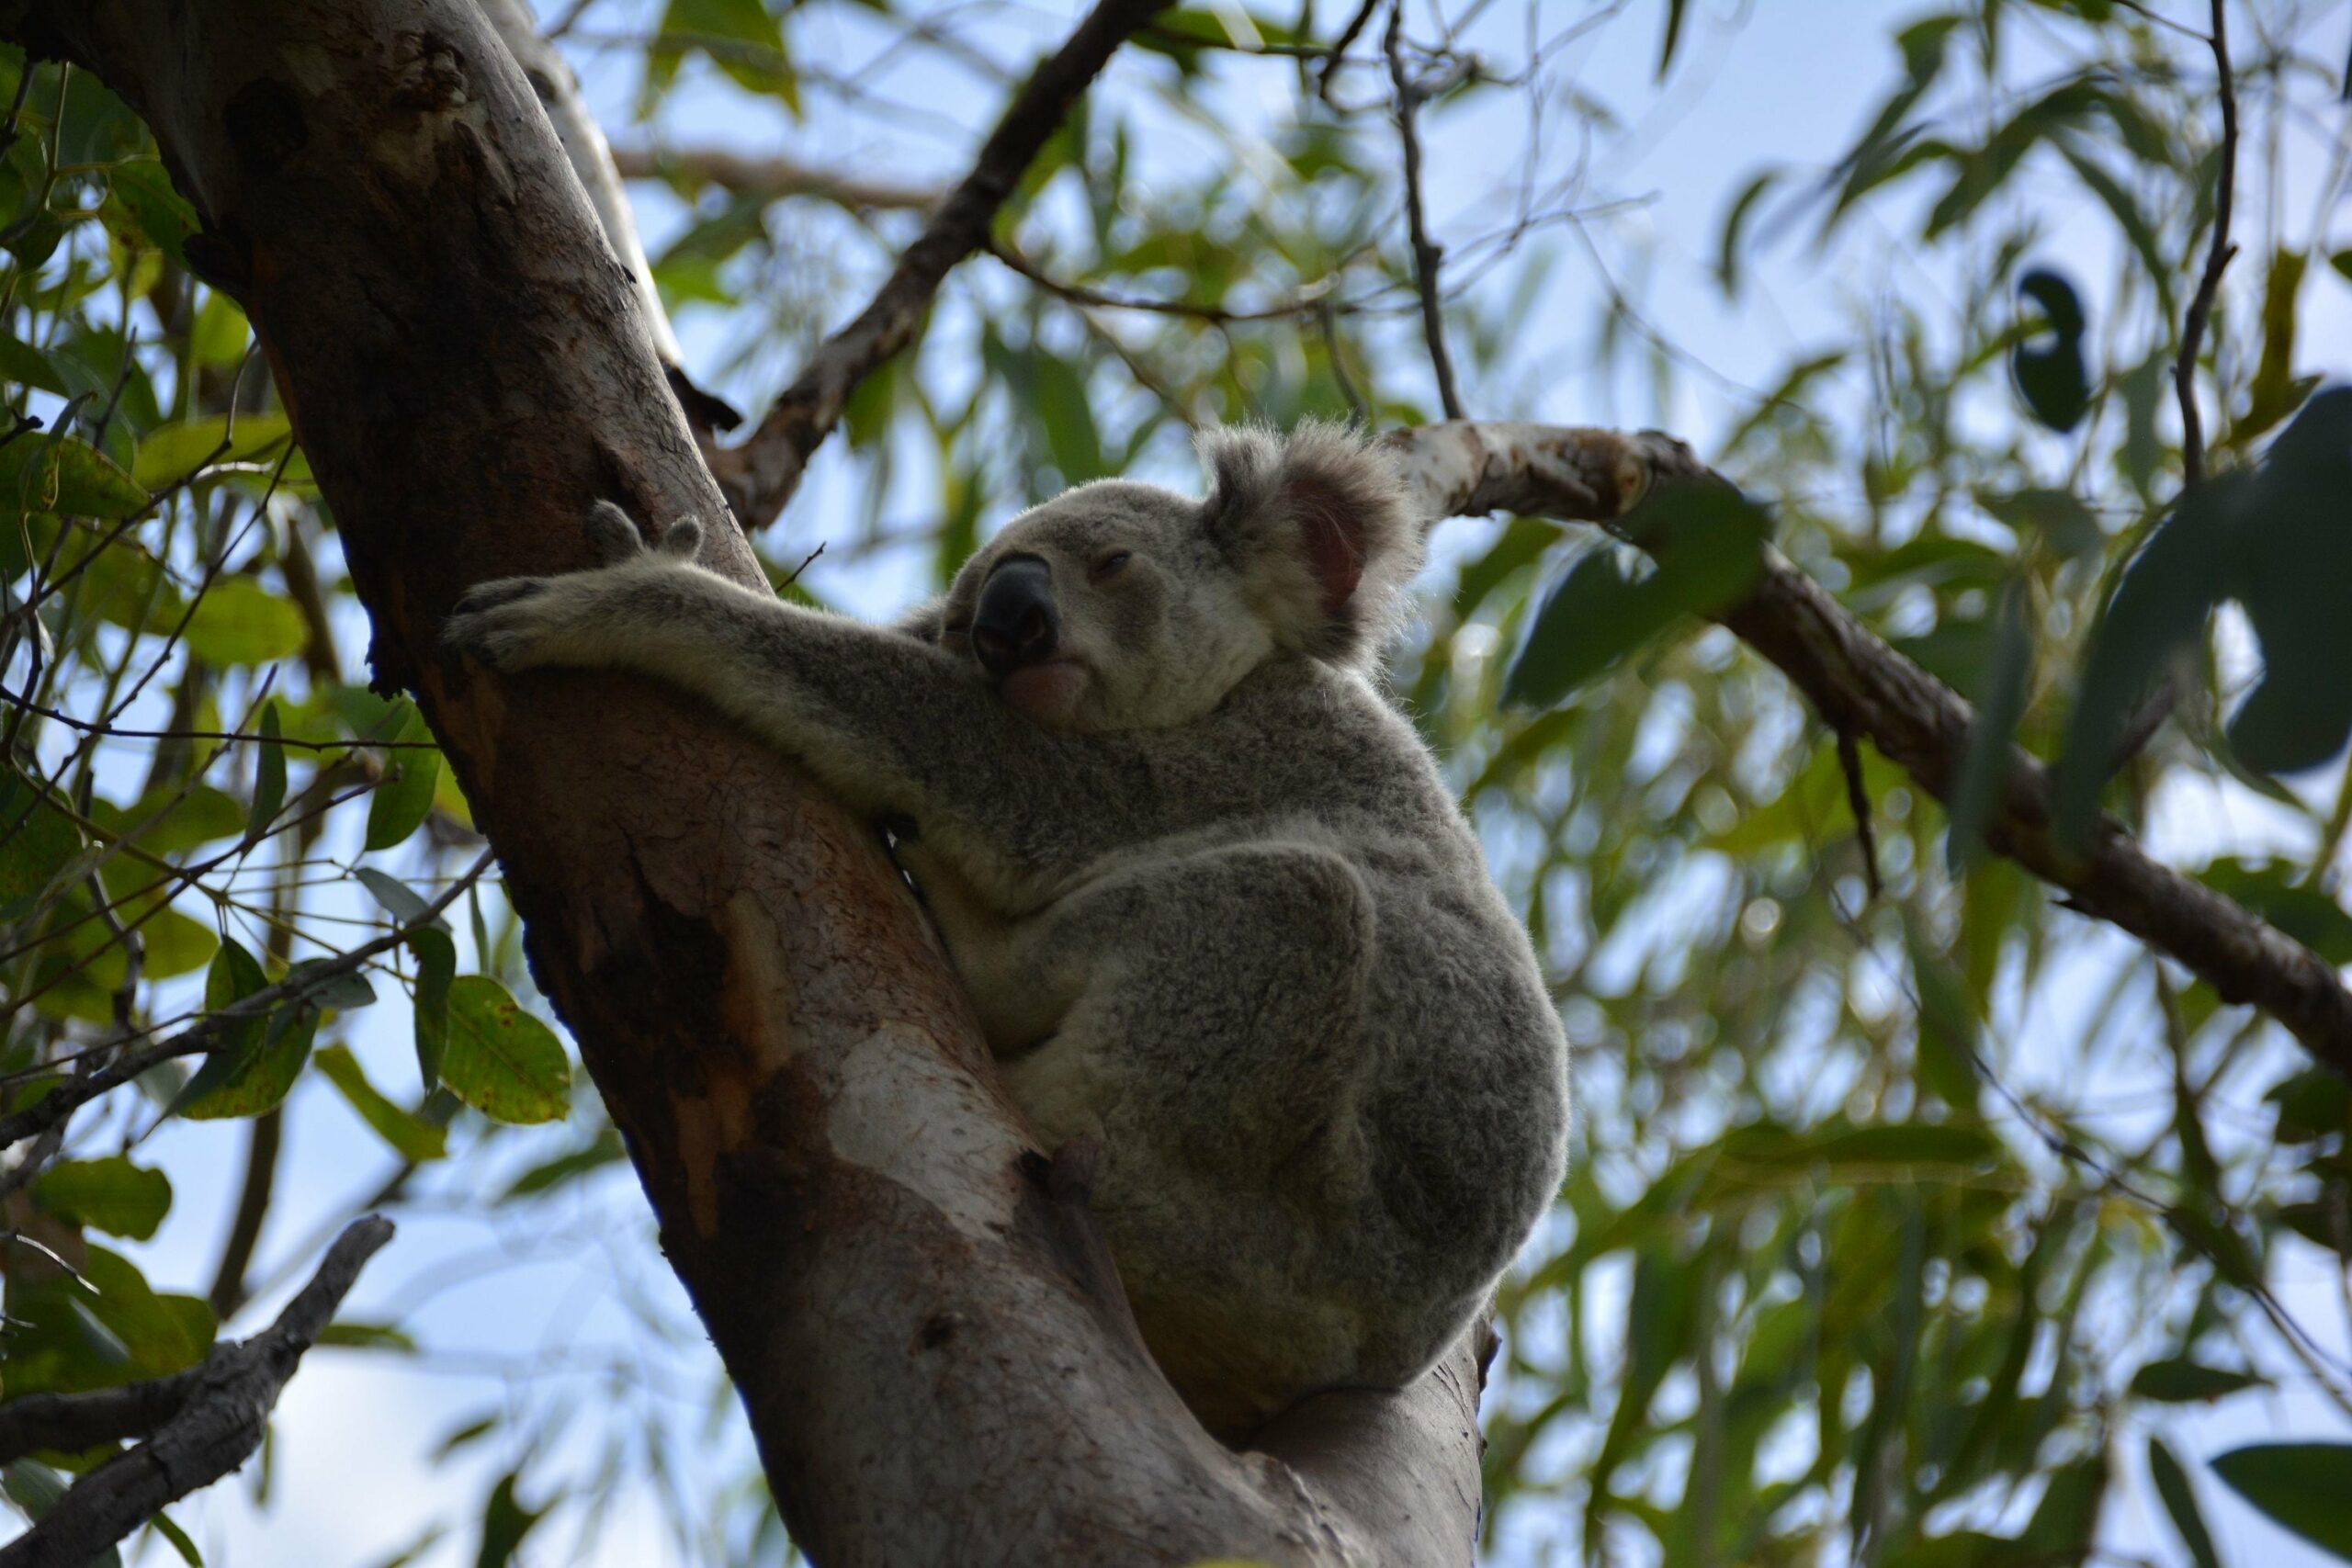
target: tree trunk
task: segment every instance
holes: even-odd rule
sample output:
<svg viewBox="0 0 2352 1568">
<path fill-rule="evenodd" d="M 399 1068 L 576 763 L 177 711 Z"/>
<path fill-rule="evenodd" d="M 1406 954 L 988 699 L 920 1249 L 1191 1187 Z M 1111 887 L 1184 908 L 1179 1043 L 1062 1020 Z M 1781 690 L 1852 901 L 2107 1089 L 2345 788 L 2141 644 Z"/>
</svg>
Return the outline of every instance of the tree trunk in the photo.
<svg viewBox="0 0 2352 1568">
<path fill-rule="evenodd" d="M 909 897 L 871 839 L 775 757 L 652 686 L 594 674 L 537 673 L 504 682 L 445 664 L 434 641 L 447 605 L 474 581 L 586 566 L 580 521 L 600 495 L 642 516 L 723 518 L 720 497 L 666 388 L 629 275 L 615 260 L 528 85 L 467 0 L 0 0 L 0 31 L 94 70 L 145 116 L 205 227 L 188 259 L 245 306 L 337 525 L 373 628 L 377 683 L 415 691 L 503 863 L 538 980 L 572 1030 L 658 1214 L 662 1242 L 742 1393 L 768 1475 L 795 1539 L 820 1563 L 1178 1562 L 1225 1555 L 1287 1562 L 1464 1562 L 1477 1518 L 1476 1363 L 1468 1345 L 1403 1395 L 1328 1394 L 1283 1418 L 1259 1454 L 1230 1454 L 1193 1424 L 1142 1350 L 1083 1206 L 1084 1161 L 1044 1159 L 997 1090 L 964 1000 Z M 705 562 L 749 584 L 760 575 L 742 539 L 721 528 Z"/>
</svg>

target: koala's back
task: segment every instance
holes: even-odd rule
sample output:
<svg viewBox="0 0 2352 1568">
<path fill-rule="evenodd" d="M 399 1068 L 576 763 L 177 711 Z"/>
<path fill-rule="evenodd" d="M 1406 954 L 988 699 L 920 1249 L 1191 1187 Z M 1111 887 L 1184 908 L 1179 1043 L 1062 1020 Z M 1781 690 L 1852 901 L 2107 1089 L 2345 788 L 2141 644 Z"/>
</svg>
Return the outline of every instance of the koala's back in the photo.
<svg viewBox="0 0 2352 1568">
<path fill-rule="evenodd" d="M 1045 948 L 1080 972 L 1050 1043 L 1008 1064 L 1007 1081 L 1046 1138 L 1095 1134 L 1107 1153 L 1097 1205 L 1148 1339 L 1181 1391 L 1216 1428 L 1239 1432 L 1317 1386 L 1399 1386 L 1424 1370 L 1463 1327 L 1558 1186 L 1568 1112 L 1565 1041 L 1525 933 L 1490 882 L 1475 840 L 1415 733 L 1360 677 L 1300 660 L 1259 671 L 1192 736 L 1163 737 L 1137 783 L 1169 791 L 1163 834 L 1121 848 L 1034 921 Z M 1033 970 L 1019 984 L 1053 988 Z"/>
</svg>

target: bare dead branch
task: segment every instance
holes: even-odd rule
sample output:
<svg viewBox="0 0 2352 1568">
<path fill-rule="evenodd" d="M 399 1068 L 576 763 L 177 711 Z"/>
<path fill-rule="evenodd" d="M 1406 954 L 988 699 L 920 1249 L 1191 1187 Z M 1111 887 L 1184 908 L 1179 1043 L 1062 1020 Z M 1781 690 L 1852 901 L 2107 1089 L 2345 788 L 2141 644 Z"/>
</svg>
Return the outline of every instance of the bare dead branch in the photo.
<svg viewBox="0 0 2352 1568">
<path fill-rule="evenodd" d="M 854 389 L 866 374 L 912 343 L 945 274 L 984 243 L 996 215 L 1034 160 L 1122 42 L 1165 9 L 1171 0 L 1099 0 L 1058 51 L 1042 63 L 1014 98 L 978 152 L 971 170 L 938 207 L 864 311 L 825 342 L 743 446 L 721 453 L 713 467 L 747 528 L 772 522 L 796 489 L 808 457 L 839 421 Z"/>
<path fill-rule="evenodd" d="M 172 1375 L 117 1388 L 75 1393 L 33 1393 L 0 1403 L 0 1463 L 11 1462 L 38 1450 L 80 1451 L 105 1443 L 147 1435 L 180 1410 L 202 1373 L 201 1365 Z"/>
<path fill-rule="evenodd" d="M 311 1282 L 299 1292 L 270 1328 L 244 1342 L 217 1347 L 198 1369 L 144 1386 L 60 1398 L 46 1410 L 51 1432 L 37 1429 L 36 1417 L 20 1420 L 9 1437 L 50 1447 L 50 1432 L 73 1435 L 96 1431 L 97 1442 L 131 1435 L 161 1416 L 147 1440 L 88 1471 L 29 1530 L 0 1550 L 0 1568 L 74 1568 L 96 1559 L 169 1504 L 239 1469 L 260 1443 L 278 1395 L 354 1284 L 364 1263 L 394 1234 L 391 1222 L 372 1214 L 354 1222 L 333 1245 Z"/>
<path fill-rule="evenodd" d="M 859 211 L 899 210 L 928 211 L 940 202 L 944 193 L 939 188 L 898 184 L 809 164 L 782 153 L 752 155 L 724 147 L 671 147 L 624 145 L 611 148 L 612 162 L 622 178 L 691 182 L 711 186 L 734 195 L 765 200 L 808 196 Z"/>
<path fill-rule="evenodd" d="M 2352 1077 L 2352 996 L 2328 964 L 2212 888 L 2152 861 L 2115 820 L 2102 818 L 2082 852 L 2066 852 L 2052 833 L 2049 770 L 2038 760 L 2013 747 L 2011 772 L 1984 830 L 1988 845 L 2064 893 L 2069 907 L 2118 926 L 2199 975 L 2227 1001 L 2254 1005 L 2281 1022 L 2321 1063 Z M 1715 617 L 1791 678 L 1834 729 L 1865 736 L 1933 797 L 1948 804 L 1968 746 L 1973 714 L 1965 700 L 1869 630 L 1825 590 L 1775 552 L 1768 551 L 1760 578 L 1748 596 Z M 1389 439 L 1408 473 L 1416 506 L 1429 518 L 1498 510 L 1612 525 L 1659 482 L 1718 480 L 1685 445 L 1652 431 L 1636 434 L 1495 422 L 1442 423 L 1398 433 Z"/>
</svg>

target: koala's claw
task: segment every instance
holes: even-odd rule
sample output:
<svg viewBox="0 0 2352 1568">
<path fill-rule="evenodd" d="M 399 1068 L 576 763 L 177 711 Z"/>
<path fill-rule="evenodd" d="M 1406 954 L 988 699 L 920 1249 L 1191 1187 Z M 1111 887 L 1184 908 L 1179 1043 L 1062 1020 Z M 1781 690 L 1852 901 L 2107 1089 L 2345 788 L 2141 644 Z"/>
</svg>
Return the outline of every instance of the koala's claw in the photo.
<svg viewBox="0 0 2352 1568">
<path fill-rule="evenodd" d="M 623 508 L 605 499 L 594 502 L 583 524 L 583 532 L 592 551 L 603 566 L 625 565 L 648 552 L 637 525 Z M 658 539 L 658 553 L 670 560 L 690 562 L 697 557 L 703 537 L 699 521 L 687 516 L 672 523 Z"/>
<path fill-rule="evenodd" d="M 684 517 L 672 523 L 659 541 L 662 553 L 674 560 L 691 562 L 697 557 L 703 537 L 702 525 L 696 518 Z"/>
<path fill-rule="evenodd" d="M 634 523 L 623 509 L 610 501 L 600 499 L 592 505 L 583 524 L 583 532 L 592 552 L 604 565 L 620 564 L 643 553 L 645 547 Z"/>
<path fill-rule="evenodd" d="M 466 592 L 453 607 L 452 617 L 478 615 L 503 605 L 518 603 L 544 592 L 548 584 L 548 579 L 535 577 L 519 577 L 492 581 L 478 584 Z"/>
</svg>

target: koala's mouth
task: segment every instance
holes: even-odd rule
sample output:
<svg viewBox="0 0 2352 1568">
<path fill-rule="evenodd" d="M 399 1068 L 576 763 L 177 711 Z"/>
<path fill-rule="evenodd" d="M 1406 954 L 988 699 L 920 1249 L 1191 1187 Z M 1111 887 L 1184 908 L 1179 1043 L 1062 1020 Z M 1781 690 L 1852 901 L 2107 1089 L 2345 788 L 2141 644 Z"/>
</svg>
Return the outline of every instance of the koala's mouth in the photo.
<svg viewBox="0 0 2352 1568">
<path fill-rule="evenodd" d="M 1056 658 L 1015 669 L 1004 675 L 999 689 L 1006 704 L 1035 722 L 1053 728 L 1066 728 L 1072 722 L 1090 677 L 1085 666 L 1074 659 Z"/>
</svg>

